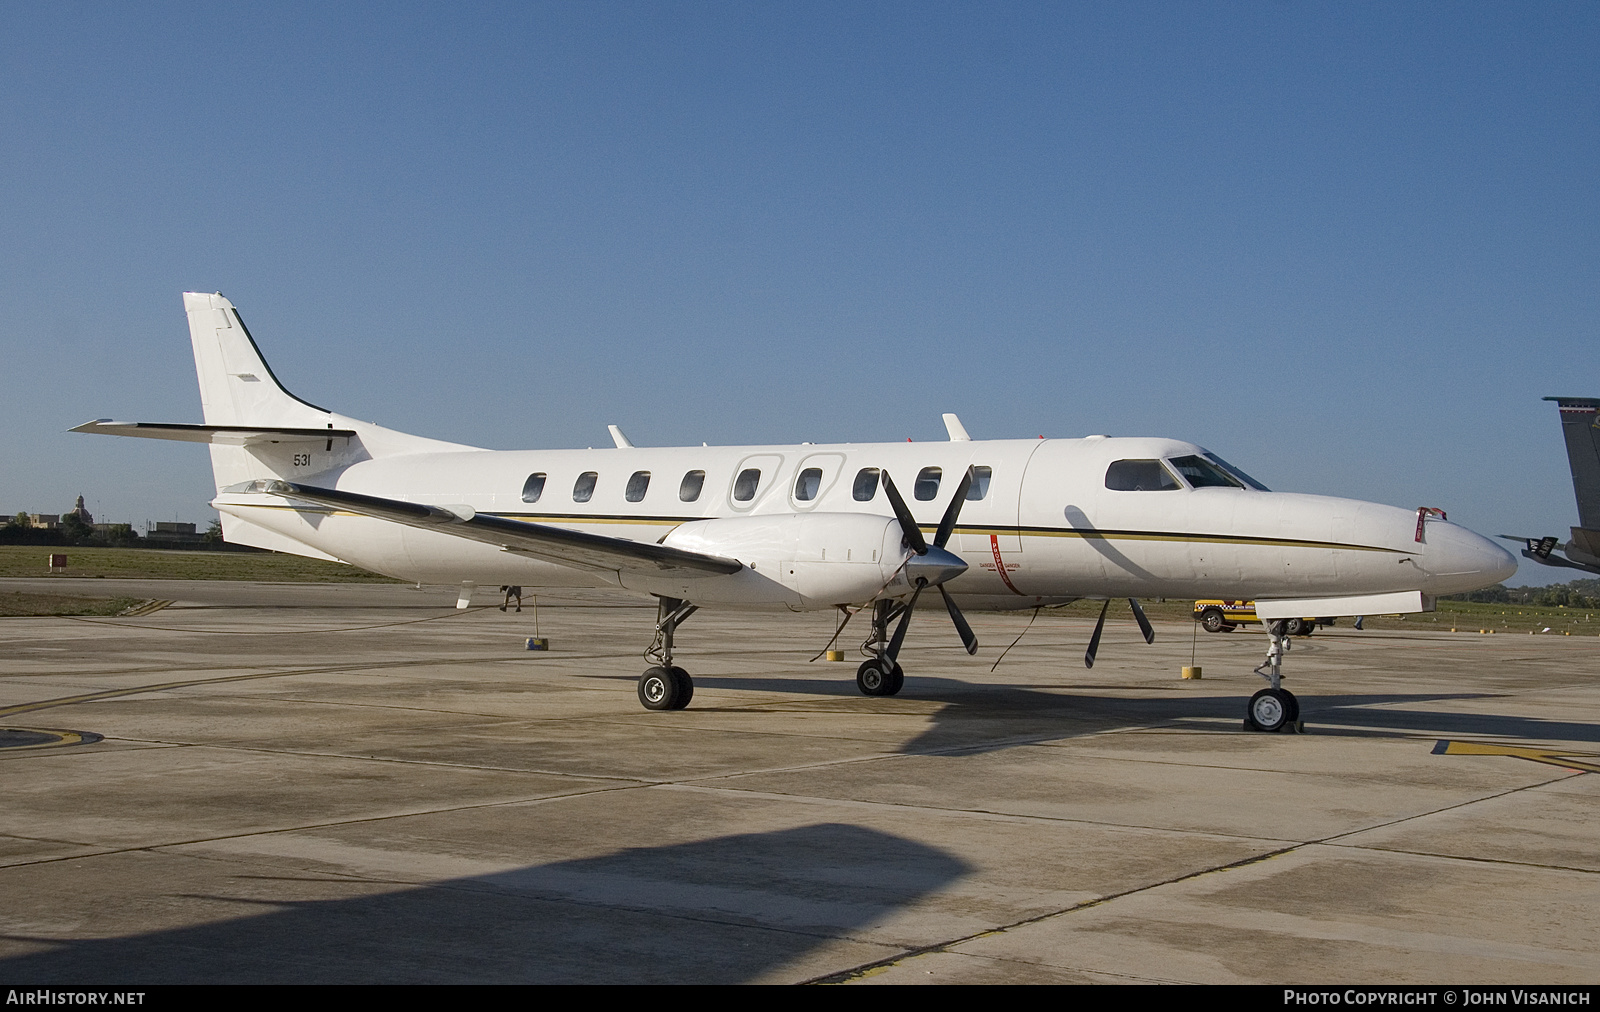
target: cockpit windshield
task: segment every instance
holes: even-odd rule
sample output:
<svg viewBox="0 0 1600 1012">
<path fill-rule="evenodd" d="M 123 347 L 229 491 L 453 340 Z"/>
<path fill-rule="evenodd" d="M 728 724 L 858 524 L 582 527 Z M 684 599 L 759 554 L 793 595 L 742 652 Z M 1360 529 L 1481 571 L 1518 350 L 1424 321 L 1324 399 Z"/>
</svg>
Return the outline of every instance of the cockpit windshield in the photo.
<svg viewBox="0 0 1600 1012">
<path fill-rule="evenodd" d="M 1260 491 L 1270 491 L 1268 488 L 1235 466 L 1230 464 L 1212 452 L 1206 451 L 1204 456 L 1234 477 L 1239 479 L 1251 488 Z"/>
<path fill-rule="evenodd" d="M 1193 488 L 1220 487 L 1245 488 L 1245 484 L 1217 465 L 1200 456 L 1190 455 L 1172 458 L 1168 461 Z"/>
</svg>

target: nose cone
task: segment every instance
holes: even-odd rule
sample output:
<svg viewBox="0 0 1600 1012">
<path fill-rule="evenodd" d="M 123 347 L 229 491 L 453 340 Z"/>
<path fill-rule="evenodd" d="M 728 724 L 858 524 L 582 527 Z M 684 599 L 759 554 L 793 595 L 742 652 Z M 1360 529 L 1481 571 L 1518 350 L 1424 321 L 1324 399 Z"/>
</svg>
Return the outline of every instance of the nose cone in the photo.
<svg viewBox="0 0 1600 1012">
<path fill-rule="evenodd" d="M 968 566 L 961 558 L 949 551 L 935 546 L 929 546 L 927 553 L 920 556 L 912 555 L 905 567 L 907 580 L 913 585 L 920 579 L 925 580 L 931 586 L 936 586 L 959 576 L 967 570 Z"/>
<path fill-rule="evenodd" d="M 1462 527 L 1443 522 L 1429 524 L 1426 529 L 1422 564 L 1427 577 L 1424 592 L 1434 596 L 1468 592 L 1500 583 L 1514 575 L 1518 567 L 1517 558 L 1499 545 Z"/>
</svg>

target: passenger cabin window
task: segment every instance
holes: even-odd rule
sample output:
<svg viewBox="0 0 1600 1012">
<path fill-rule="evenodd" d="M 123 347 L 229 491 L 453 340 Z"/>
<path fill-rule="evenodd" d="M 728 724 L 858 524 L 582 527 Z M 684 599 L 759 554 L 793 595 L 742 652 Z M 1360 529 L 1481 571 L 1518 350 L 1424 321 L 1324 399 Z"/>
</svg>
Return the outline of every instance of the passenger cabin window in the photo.
<svg viewBox="0 0 1600 1012">
<path fill-rule="evenodd" d="M 625 499 L 629 502 L 640 502 L 644 498 L 648 488 L 652 472 L 644 471 L 638 471 L 631 475 L 625 489 Z"/>
<path fill-rule="evenodd" d="M 680 484 L 679 495 L 680 501 L 687 502 L 697 501 L 702 491 L 706 475 L 703 470 L 691 470 L 685 474 Z"/>
<path fill-rule="evenodd" d="M 880 479 L 880 470 L 876 468 L 862 468 L 855 477 L 852 492 L 854 500 L 864 502 L 872 500 L 877 493 Z"/>
<path fill-rule="evenodd" d="M 797 478 L 794 490 L 794 496 L 797 501 L 809 502 L 815 499 L 819 492 L 822 475 L 822 470 L 818 468 L 806 468 L 800 472 Z"/>
<path fill-rule="evenodd" d="M 1268 488 L 1238 468 L 1230 464 L 1215 454 L 1207 451 L 1205 457 L 1233 476 L 1239 479 L 1251 488 L 1260 491 L 1270 491 Z"/>
<path fill-rule="evenodd" d="M 919 472 L 914 485 L 914 498 L 920 501 L 931 501 L 937 496 L 942 476 L 942 469 L 938 467 L 926 467 Z"/>
<path fill-rule="evenodd" d="M 1194 488 L 1219 487 L 1244 488 L 1244 483 L 1209 461 L 1199 456 L 1190 455 L 1181 457 L 1171 458 L 1170 462 L 1184 479 Z"/>
<path fill-rule="evenodd" d="M 760 481 L 761 471 L 756 468 L 747 468 L 739 473 L 735 481 L 733 493 L 734 500 L 740 502 L 749 502 L 754 498 Z"/>
<path fill-rule="evenodd" d="M 1138 491 L 1177 490 L 1183 488 L 1158 459 L 1130 459 L 1113 462 L 1109 467 L 1105 479 L 1105 487 L 1110 490 L 1127 491 Z"/>
<path fill-rule="evenodd" d="M 597 479 L 597 472 L 589 471 L 581 474 L 575 482 L 573 490 L 573 498 L 574 502 L 582 503 L 590 501 L 593 495 Z"/>
<path fill-rule="evenodd" d="M 529 475 L 524 484 L 521 494 L 522 501 L 526 503 L 537 503 L 541 497 L 547 477 L 546 473 L 541 472 Z"/>
<path fill-rule="evenodd" d="M 973 479 L 966 496 L 966 501 L 976 501 L 986 499 L 992 476 L 992 468 L 985 466 L 973 466 Z"/>
</svg>

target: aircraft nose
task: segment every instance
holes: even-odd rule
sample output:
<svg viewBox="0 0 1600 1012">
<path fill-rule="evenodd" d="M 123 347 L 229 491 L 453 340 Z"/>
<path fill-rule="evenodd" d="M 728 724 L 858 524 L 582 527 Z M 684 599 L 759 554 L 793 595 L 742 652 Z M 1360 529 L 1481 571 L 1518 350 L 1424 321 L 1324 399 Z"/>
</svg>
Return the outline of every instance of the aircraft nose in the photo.
<svg viewBox="0 0 1600 1012">
<path fill-rule="evenodd" d="M 905 567 L 908 581 L 915 584 L 919 578 L 926 580 L 929 586 L 936 586 L 961 575 L 969 567 L 960 557 L 945 549 L 934 546 L 929 546 L 927 553 L 920 556 L 912 555 Z"/>
<path fill-rule="evenodd" d="M 1499 545 L 1462 527 L 1442 522 L 1428 525 L 1425 536 L 1424 569 L 1428 577 L 1426 593 L 1440 595 L 1469 592 L 1502 582 L 1514 575 L 1518 567 L 1517 558 Z"/>
</svg>

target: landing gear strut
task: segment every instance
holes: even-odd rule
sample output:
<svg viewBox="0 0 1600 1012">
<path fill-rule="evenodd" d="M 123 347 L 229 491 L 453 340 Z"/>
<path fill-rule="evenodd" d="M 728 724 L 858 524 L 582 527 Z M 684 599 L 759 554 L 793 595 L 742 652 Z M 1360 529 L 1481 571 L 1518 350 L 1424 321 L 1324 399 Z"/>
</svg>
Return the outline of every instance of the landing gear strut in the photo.
<svg viewBox="0 0 1600 1012">
<path fill-rule="evenodd" d="M 1246 729 L 1268 732 L 1297 731 L 1301 729 L 1298 701 L 1294 695 L 1281 687 L 1281 670 L 1283 654 L 1291 647 L 1286 620 L 1272 620 L 1264 624 L 1270 640 L 1266 660 L 1254 670 L 1269 682 L 1269 688 L 1258 691 L 1251 699 L 1247 707 L 1245 722 Z"/>
<path fill-rule="evenodd" d="M 699 608 L 694 604 L 682 600 L 660 597 L 655 639 L 645 653 L 647 659 L 660 662 L 645 671 L 638 682 L 638 697 L 644 707 L 651 710 L 677 710 L 685 708 L 693 697 L 694 688 L 692 680 L 685 670 L 672 664 L 673 641 L 676 628 Z"/>
<path fill-rule="evenodd" d="M 892 696 L 900 691 L 904 683 L 904 675 L 893 654 L 888 629 L 889 623 L 903 613 L 905 605 L 889 600 L 879 600 L 873 606 L 871 631 L 862 651 L 873 655 L 858 668 L 857 687 L 862 694 L 870 696 Z"/>
</svg>

